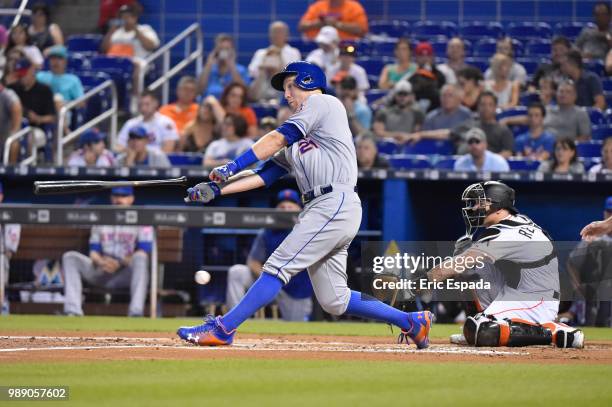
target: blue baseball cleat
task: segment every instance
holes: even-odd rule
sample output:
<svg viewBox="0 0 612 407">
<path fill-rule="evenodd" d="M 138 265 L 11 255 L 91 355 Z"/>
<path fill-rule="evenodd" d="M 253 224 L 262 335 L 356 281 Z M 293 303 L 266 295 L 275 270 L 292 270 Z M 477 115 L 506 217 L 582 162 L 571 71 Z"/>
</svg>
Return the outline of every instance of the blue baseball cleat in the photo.
<svg viewBox="0 0 612 407">
<path fill-rule="evenodd" d="M 408 338 L 410 338 L 416 345 L 418 349 L 426 349 L 429 345 L 429 333 L 433 319 L 433 314 L 428 311 L 423 311 L 421 312 L 415 312 L 409 313 L 409 319 L 411 326 L 409 330 L 402 329 L 398 339 L 399 344 L 400 343 L 404 342 L 409 343 Z"/>
<path fill-rule="evenodd" d="M 204 318 L 204 324 L 191 327 L 180 327 L 177 331 L 177 335 L 184 340 L 200 346 L 222 346 L 231 345 L 236 331 L 235 329 L 229 332 L 225 328 L 222 324 L 220 318 L 209 315 Z"/>
</svg>

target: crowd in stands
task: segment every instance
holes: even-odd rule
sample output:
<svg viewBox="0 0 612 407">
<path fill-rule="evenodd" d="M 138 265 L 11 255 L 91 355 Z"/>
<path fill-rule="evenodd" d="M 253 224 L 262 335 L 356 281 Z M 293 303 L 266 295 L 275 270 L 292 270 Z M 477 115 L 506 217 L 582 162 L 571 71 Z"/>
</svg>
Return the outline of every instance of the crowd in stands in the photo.
<svg viewBox="0 0 612 407">
<path fill-rule="evenodd" d="M 210 167 L 233 159 L 265 133 L 278 127 L 291 113 L 281 95 L 270 86 L 270 77 L 288 63 L 301 58 L 323 67 L 328 79 L 326 92 L 335 94 L 346 108 L 348 123 L 355 137 L 361 168 L 394 167 L 411 169 L 411 157 L 426 157 L 430 168 L 445 160 L 444 169 L 494 171 L 529 169 L 551 172 L 608 172 L 612 164 L 606 156 L 604 140 L 612 134 L 612 110 L 606 110 L 612 98 L 612 43 L 610 6 L 605 1 L 594 5 L 594 21 L 571 38 L 560 32 L 535 38 L 500 28 L 493 34 L 471 35 L 465 26 L 441 38 L 438 33 L 419 34 L 424 23 L 414 23 L 412 27 L 401 22 L 370 22 L 359 2 L 348 0 L 317 1 L 308 7 L 296 28 L 276 20 L 269 25 L 269 45 L 256 51 L 247 66 L 239 63 L 235 40 L 230 34 L 217 34 L 213 47 L 204 57 L 203 69 L 197 76 L 183 75 L 176 85 L 174 101 L 161 107 L 158 94 L 146 91 L 137 95 L 137 83 L 145 58 L 162 44 L 153 27 L 138 22 L 142 6 L 132 0 L 102 1 L 99 28 L 104 35 L 98 52 L 113 57 L 130 59 L 134 67 L 126 88 L 130 102 L 121 108 L 130 116 L 120 130 L 112 152 L 105 133 L 95 130 L 83 133 L 73 154 L 68 156 L 67 165 L 142 165 L 166 167 L 177 164 L 180 154 L 200 155 L 197 164 Z M 47 5 L 34 5 L 31 23 L 0 30 L 0 64 L 3 72 L 0 92 L 0 136 L 4 140 L 26 122 L 44 133 L 33 142 L 46 147 L 48 160 L 59 111 L 65 104 L 81 97 L 86 89 L 78 72 L 69 67 L 74 54 L 66 47 L 61 27 L 52 22 Z M 601 146 L 601 158 L 582 154 L 584 144 Z M 17 162 L 24 153 L 23 145 L 11 145 L 10 162 Z M 66 125 L 74 128 L 76 118 Z"/>
</svg>

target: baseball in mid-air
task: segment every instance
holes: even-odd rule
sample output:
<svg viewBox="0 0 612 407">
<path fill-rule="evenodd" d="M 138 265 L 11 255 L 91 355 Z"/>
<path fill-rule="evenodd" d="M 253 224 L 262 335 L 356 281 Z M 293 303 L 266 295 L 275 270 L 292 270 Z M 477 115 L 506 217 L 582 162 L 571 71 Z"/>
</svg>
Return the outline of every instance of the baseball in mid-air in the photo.
<svg viewBox="0 0 612 407">
<path fill-rule="evenodd" d="M 206 284 L 210 281 L 211 277 L 210 273 L 204 270 L 200 270 L 195 273 L 195 274 L 194 278 L 197 284 L 204 285 Z"/>
</svg>

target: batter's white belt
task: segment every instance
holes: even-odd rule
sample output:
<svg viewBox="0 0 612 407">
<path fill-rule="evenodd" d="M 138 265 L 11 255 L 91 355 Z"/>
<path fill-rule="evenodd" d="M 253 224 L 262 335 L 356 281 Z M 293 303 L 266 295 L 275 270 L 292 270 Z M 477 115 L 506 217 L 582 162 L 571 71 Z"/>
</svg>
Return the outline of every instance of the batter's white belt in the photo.
<svg viewBox="0 0 612 407">
<path fill-rule="evenodd" d="M 318 197 L 329 193 L 333 191 L 342 192 L 357 192 L 357 186 L 353 186 L 346 184 L 339 184 L 336 183 L 323 186 L 321 185 L 317 186 L 311 190 L 302 194 L 301 199 L 304 206 L 313 200 Z"/>
</svg>

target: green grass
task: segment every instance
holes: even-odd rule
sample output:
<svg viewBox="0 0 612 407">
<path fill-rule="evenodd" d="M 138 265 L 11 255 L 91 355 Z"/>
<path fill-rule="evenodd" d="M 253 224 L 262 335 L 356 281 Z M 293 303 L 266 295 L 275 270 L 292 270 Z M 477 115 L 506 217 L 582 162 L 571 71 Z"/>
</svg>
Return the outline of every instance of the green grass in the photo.
<svg viewBox="0 0 612 407">
<path fill-rule="evenodd" d="M 495 364 L 335 361 L 317 360 L 280 360 L 217 359 L 190 361 L 151 361 L 33 364 L 12 364 L 9 369 L 0 369 L 0 384 L 5 385 L 62 385 L 70 387 L 70 402 L 57 405 L 160 406 L 241 406 L 245 405 L 304 406 L 441 406 L 562 405 L 607 406 L 612 405 L 612 393 L 609 386 L 612 366 Z"/>
<path fill-rule="evenodd" d="M 182 319 L 166 318 L 153 320 L 144 318 L 108 317 L 99 317 L 91 316 L 79 318 L 71 317 L 40 315 L 13 315 L 0 318 L 0 334 L 16 330 L 39 331 L 43 333 L 47 331 L 93 331 L 97 330 L 112 331 L 160 332 L 173 333 L 179 326 L 199 324 L 201 319 Z M 239 333 L 274 334 L 302 334 L 352 336 L 392 336 L 389 326 L 379 323 L 337 322 L 314 322 L 306 323 L 259 320 L 249 320 L 239 328 Z M 448 338 L 449 334 L 461 332 L 460 326 L 449 324 L 433 324 L 431 338 Z M 612 340 L 612 328 L 593 328 L 589 327 L 584 329 L 587 340 Z M 394 329 L 395 334 L 399 331 Z"/>
</svg>

